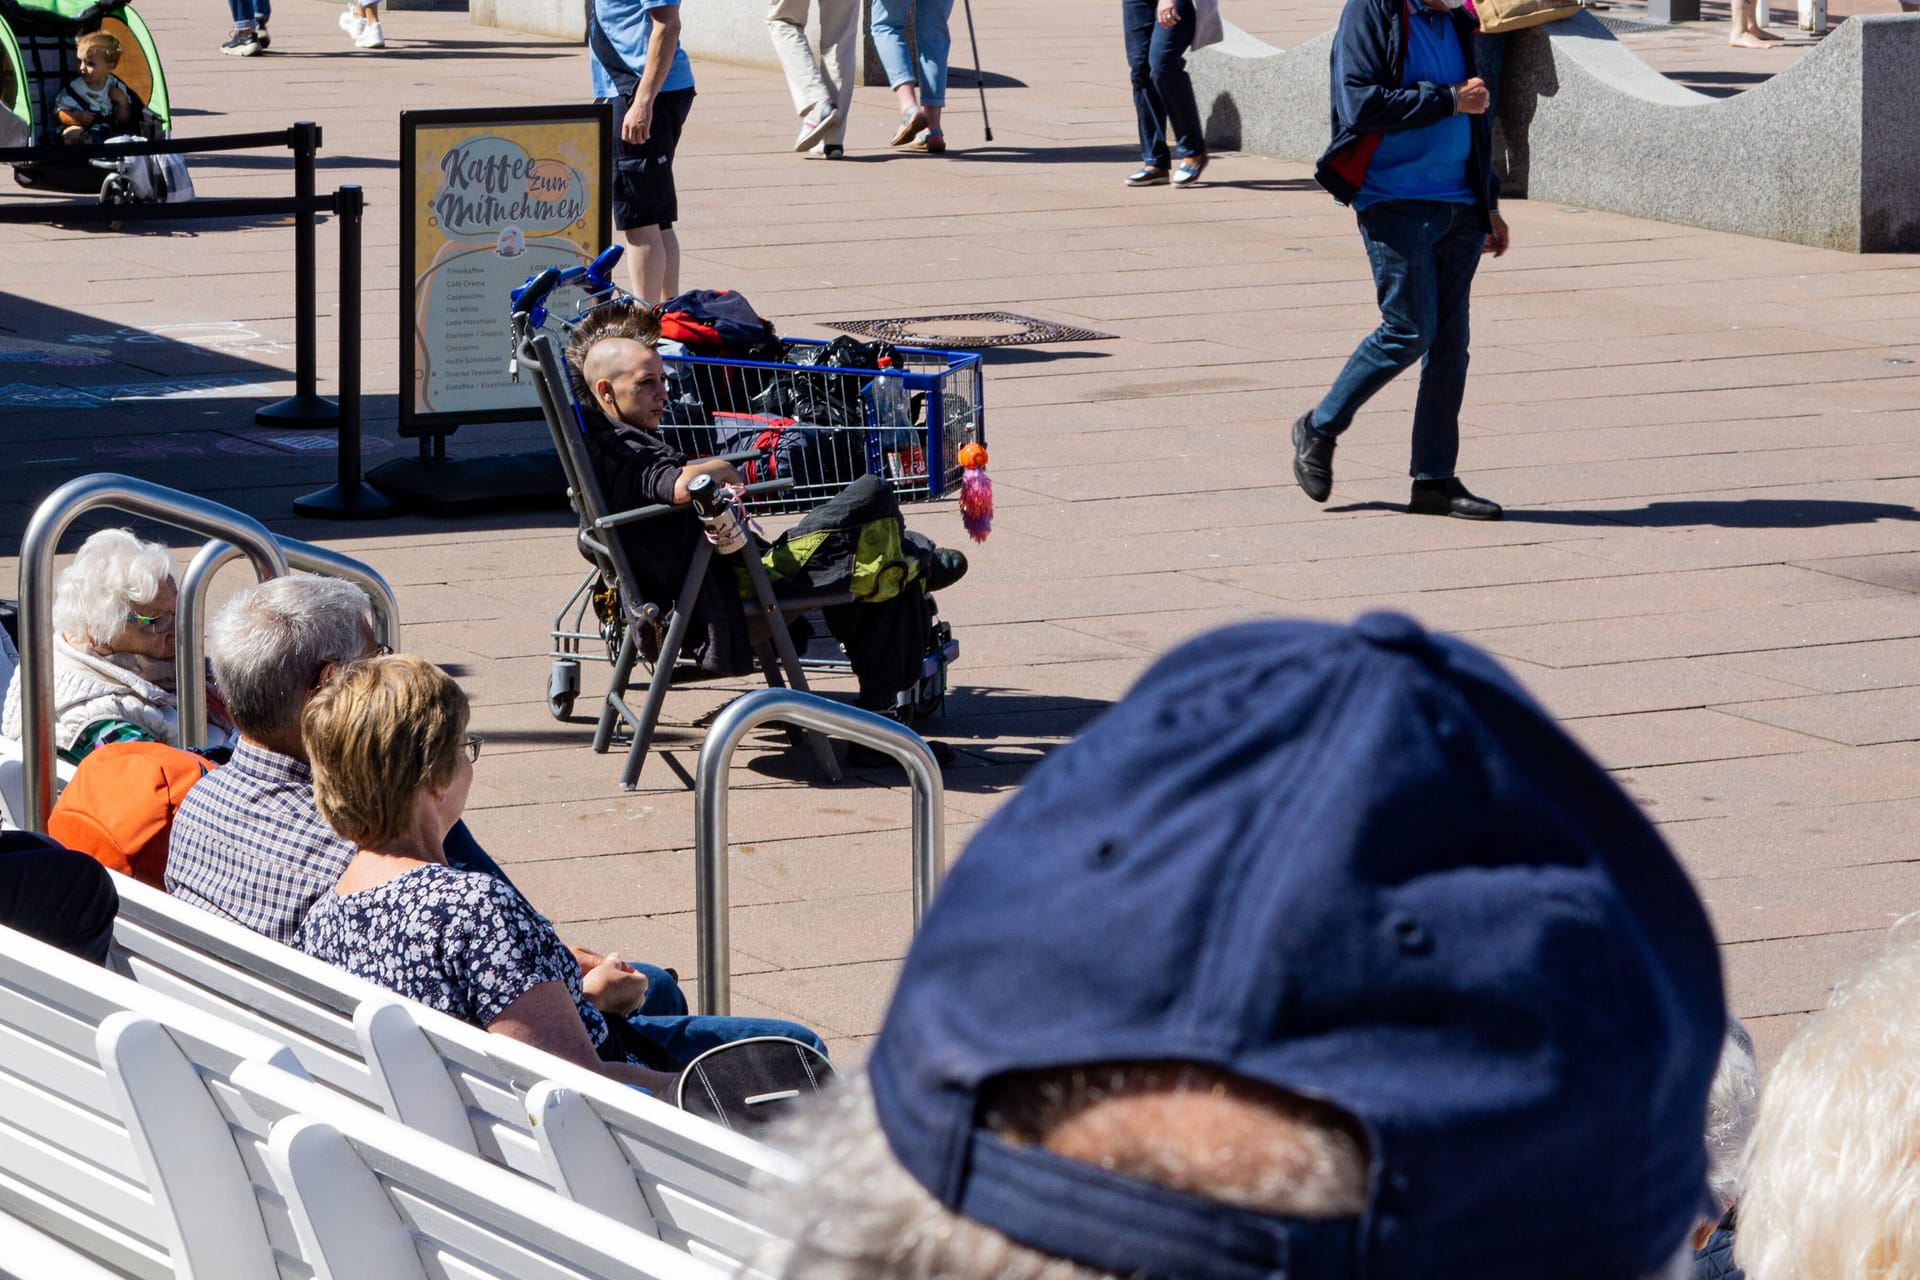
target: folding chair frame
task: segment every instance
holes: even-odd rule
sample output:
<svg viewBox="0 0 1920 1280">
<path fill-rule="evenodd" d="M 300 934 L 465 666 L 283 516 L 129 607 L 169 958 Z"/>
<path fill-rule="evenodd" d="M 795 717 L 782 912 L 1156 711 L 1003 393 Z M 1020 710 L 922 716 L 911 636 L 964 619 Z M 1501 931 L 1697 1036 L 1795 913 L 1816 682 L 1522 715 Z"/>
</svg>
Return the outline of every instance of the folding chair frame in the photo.
<svg viewBox="0 0 1920 1280">
<path fill-rule="evenodd" d="M 581 524 L 577 542 L 601 575 L 615 583 L 628 620 L 593 737 L 593 751 L 604 754 L 612 744 L 616 723 L 624 720 L 632 735 L 621 777 L 622 789 L 635 790 L 690 623 L 694 604 L 714 553 L 712 544 L 702 541 L 697 547 L 679 593 L 666 616 L 668 629 L 647 684 L 647 695 L 638 714 L 625 701 L 638 656 L 638 622 L 658 615 L 657 606 L 644 600 L 634 586 L 638 582 L 616 530 L 624 525 L 684 512 L 667 503 L 610 513 L 585 449 L 582 421 L 552 336 L 535 332 L 522 346 L 521 356 L 534 365 L 536 394 L 566 476 L 570 499 Z M 752 587 L 753 599 L 742 604 L 751 628 L 756 622 L 765 629 L 756 646 L 768 685 L 807 691 L 806 679 L 786 619 L 820 607 L 850 602 L 851 595 L 779 600 L 757 553 L 741 557 Z M 840 767 L 827 737 L 810 731 L 805 735 L 823 771 L 835 783 L 842 778 Z M 747 487 L 750 492 L 767 491 L 792 484 L 788 478 Z"/>
</svg>

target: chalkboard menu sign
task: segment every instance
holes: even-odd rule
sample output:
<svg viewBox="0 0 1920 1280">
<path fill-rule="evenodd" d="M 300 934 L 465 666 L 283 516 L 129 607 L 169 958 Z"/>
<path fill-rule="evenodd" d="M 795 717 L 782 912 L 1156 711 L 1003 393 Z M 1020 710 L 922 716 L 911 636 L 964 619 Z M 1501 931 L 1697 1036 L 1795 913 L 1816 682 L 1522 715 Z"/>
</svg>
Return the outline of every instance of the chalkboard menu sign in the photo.
<svg viewBox="0 0 1920 1280">
<path fill-rule="evenodd" d="M 570 267 L 590 262 L 611 238 L 611 115 L 605 104 L 406 111 L 401 114 L 401 367 L 399 432 L 404 436 L 445 435 L 461 424 L 536 419 L 540 413 L 530 379 L 514 384 L 509 373 L 509 292 L 527 277 L 547 267 Z"/>
</svg>

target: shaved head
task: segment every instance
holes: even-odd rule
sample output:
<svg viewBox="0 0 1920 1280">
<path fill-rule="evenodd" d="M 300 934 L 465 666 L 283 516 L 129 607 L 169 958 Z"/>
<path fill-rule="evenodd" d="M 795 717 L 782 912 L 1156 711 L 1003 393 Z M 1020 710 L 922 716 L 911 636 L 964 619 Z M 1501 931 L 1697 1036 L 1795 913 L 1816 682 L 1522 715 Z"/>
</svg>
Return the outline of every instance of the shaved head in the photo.
<svg viewBox="0 0 1920 1280">
<path fill-rule="evenodd" d="M 617 373 L 630 369 L 647 355 L 652 354 L 652 349 L 635 339 L 623 337 L 609 337 L 595 344 L 586 351 L 582 364 L 582 375 L 591 391 L 601 379 L 612 379 Z"/>
</svg>

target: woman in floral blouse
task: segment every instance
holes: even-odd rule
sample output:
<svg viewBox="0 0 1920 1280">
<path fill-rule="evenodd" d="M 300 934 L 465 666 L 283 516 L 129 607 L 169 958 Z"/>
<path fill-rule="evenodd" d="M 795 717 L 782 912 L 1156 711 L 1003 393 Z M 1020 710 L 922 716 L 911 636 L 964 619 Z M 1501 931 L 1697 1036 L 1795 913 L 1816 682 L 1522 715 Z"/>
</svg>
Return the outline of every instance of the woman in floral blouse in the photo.
<svg viewBox="0 0 1920 1280">
<path fill-rule="evenodd" d="M 659 1092 L 672 1078 L 633 1062 L 602 1062 L 597 1049 L 610 1033 L 606 1019 L 583 995 L 579 966 L 546 920 L 496 876 L 454 870 L 446 864 L 441 842 L 464 808 L 481 740 L 468 733 L 468 699 L 448 675 L 416 656 L 367 658 L 343 669 L 313 696 L 303 717 L 303 734 L 313 770 L 315 803 L 336 833 L 360 846 L 334 888 L 313 904 L 296 941 L 308 953 L 476 1026 L 525 1042 L 616 1079 Z"/>
</svg>

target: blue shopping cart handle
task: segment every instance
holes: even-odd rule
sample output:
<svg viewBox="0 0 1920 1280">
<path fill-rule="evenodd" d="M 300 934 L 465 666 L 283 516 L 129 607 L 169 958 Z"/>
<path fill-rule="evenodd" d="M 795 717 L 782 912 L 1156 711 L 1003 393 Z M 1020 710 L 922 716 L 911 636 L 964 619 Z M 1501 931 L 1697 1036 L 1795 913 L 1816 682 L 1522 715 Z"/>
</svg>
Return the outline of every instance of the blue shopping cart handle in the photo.
<svg viewBox="0 0 1920 1280">
<path fill-rule="evenodd" d="M 564 272 L 555 268 L 547 268 L 530 277 L 510 294 L 512 314 L 529 316 L 537 328 L 544 320 L 544 309 L 538 305 L 557 287 L 563 283 Z"/>
</svg>

